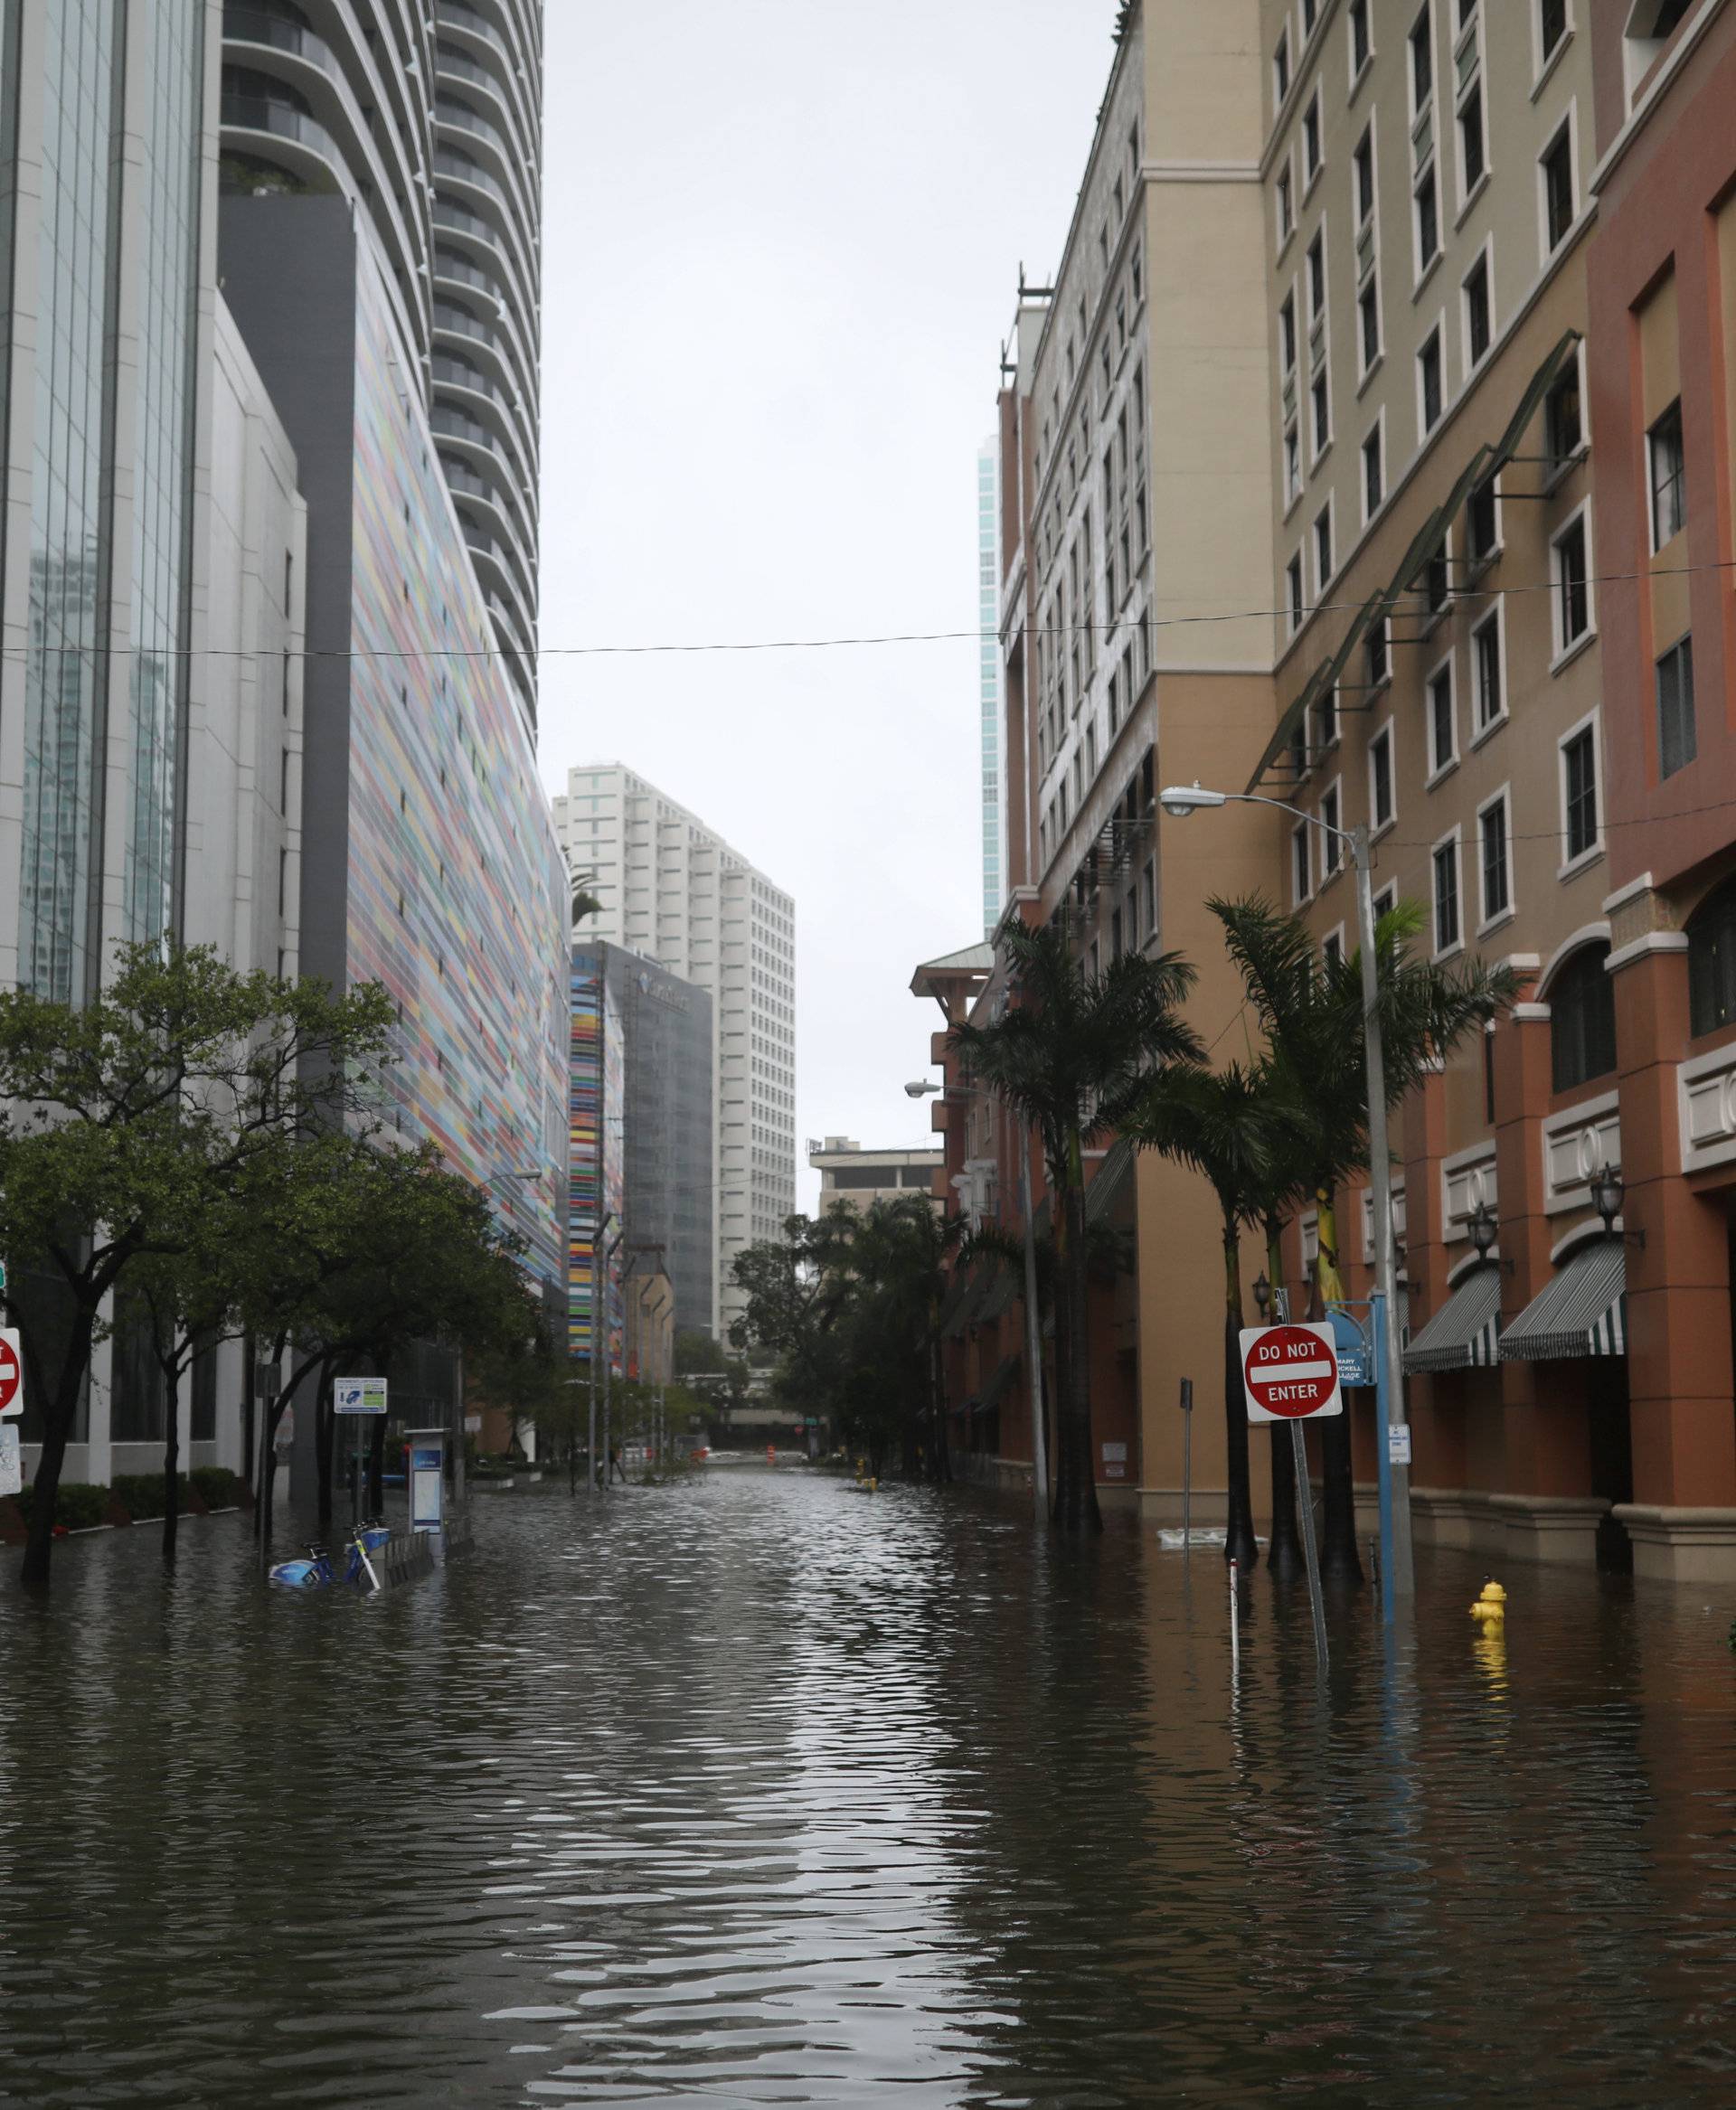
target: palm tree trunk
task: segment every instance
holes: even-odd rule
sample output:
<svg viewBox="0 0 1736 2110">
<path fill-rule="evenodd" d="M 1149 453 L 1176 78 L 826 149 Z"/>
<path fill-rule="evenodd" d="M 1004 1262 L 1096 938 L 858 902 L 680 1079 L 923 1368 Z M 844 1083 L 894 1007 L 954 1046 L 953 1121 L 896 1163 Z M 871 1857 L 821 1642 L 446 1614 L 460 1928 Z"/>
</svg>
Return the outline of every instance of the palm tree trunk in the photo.
<svg viewBox="0 0 1736 2110">
<path fill-rule="evenodd" d="M 1322 1574 L 1360 1584 L 1364 1579 L 1356 1544 L 1350 1415 L 1346 1412 L 1323 1422 L 1320 1429 L 1324 1497 L 1320 1563 Z M 1324 1185 L 1316 1189 L 1318 1252 L 1310 1316 L 1323 1318 L 1327 1305 L 1343 1300 L 1335 1210 L 1333 1191 Z"/>
<path fill-rule="evenodd" d="M 173 1568 L 176 1559 L 179 1506 L 179 1445 L 178 1408 L 182 1364 L 179 1353 L 173 1353 L 160 1360 L 165 1380 L 165 1424 L 164 1457 L 165 1499 L 161 1555 L 166 1566 Z"/>
<path fill-rule="evenodd" d="M 1225 1558 L 1238 1562 L 1244 1577 L 1257 1565 L 1258 1545 L 1252 1526 L 1249 1428 L 1242 1379 L 1240 1335 L 1243 1322 L 1240 1269 L 1240 1229 L 1233 1213 L 1225 1211 L 1222 1238 L 1225 1269 L 1224 1399 L 1226 1442 L 1227 1500 Z"/>
<path fill-rule="evenodd" d="M 1084 1227 L 1082 1156 L 1077 1131 L 1070 1136 L 1064 1174 L 1055 1192 L 1056 1257 L 1058 1280 L 1056 1346 L 1059 1471 L 1054 1520 L 1063 1531 L 1100 1532 L 1102 1526 L 1095 1484 L 1090 1384 L 1089 1276 Z"/>
<path fill-rule="evenodd" d="M 1279 1580 L 1292 1580 L 1304 1570 L 1296 1502 L 1297 1491 L 1292 1445 L 1288 1429 L 1273 1423 L 1270 1429 L 1271 1524 L 1268 1559 L 1269 1572 Z M 1267 1268 L 1269 1280 L 1276 1286 L 1282 1280 L 1281 1227 L 1276 1219 L 1267 1220 Z"/>
</svg>

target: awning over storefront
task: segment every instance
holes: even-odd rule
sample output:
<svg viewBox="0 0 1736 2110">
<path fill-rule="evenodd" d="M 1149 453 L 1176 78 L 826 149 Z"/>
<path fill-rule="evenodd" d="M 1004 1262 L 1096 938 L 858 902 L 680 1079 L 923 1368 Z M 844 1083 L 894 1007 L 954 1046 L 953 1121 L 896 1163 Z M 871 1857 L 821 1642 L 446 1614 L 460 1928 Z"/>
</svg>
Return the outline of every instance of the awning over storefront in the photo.
<svg viewBox="0 0 1736 2110">
<path fill-rule="evenodd" d="M 986 1414 L 995 1408 L 1010 1386 L 1020 1367 L 1020 1356 L 1015 1352 L 1005 1357 L 998 1365 L 972 1408 L 973 1415 Z"/>
<path fill-rule="evenodd" d="M 1545 1361 L 1625 1354 L 1625 1247 L 1618 1238 L 1608 1238 L 1579 1248 L 1501 1338 L 1500 1352 L 1503 1360 Z"/>
<path fill-rule="evenodd" d="M 1118 1197 L 1128 1184 L 1134 1170 L 1136 1149 L 1129 1138 L 1118 1138 L 1105 1154 L 1086 1192 L 1085 1214 L 1088 1224 L 1096 1223 L 1106 1220 Z"/>
<path fill-rule="evenodd" d="M 1466 1368 L 1495 1366 L 1500 1357 L 1497 1348 L 1501 1275 L 1497 1267 L 1491 1266 L 1476 1270 L 1458 1286 L 1441 1310 L 1424 1326 L 1402 1356 L 1402 1367 L 1406 1373 L 1448 1371 Z"/>
<path fill-rule="evenodd" d="M 1008 1260 L 1001 1257 L 990 1288 L 976 1310 L 972 1314 L 972 1323 L 984 1323 L 998 1319 L 1017 1301 L 1023 1291 L 1022 1273 Z"/>
</svg>

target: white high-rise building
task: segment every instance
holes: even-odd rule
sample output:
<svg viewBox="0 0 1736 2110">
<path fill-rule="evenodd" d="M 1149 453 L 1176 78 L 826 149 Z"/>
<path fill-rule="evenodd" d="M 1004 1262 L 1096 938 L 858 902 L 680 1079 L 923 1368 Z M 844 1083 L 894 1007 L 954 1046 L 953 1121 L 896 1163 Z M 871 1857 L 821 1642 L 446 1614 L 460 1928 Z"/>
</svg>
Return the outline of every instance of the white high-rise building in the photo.
<svg viewBox="0 0 1736 2110">
<path fill-rule="evenodd" d="M 573 872 L 594 874 L 590 890 L 601 905 L 578 933 L 636 950 L 713 994 L 716 1186 L 715 1327 L 725 1328 L 741 1309 L 731 1267 L 736 1253 L 753 1241 L 777 1236 L 796 1205 L 795 909 L 793 900 L 689 811 L 618 762 L 570 769 L 566 794 L 553 798 L 556 824 Z"/>
</svg>

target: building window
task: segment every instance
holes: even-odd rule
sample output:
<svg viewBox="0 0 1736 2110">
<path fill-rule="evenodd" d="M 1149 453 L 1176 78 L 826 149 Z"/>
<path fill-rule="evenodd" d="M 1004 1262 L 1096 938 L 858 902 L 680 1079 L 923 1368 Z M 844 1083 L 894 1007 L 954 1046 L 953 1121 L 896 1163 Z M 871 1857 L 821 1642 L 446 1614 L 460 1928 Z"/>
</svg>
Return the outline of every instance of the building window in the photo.
<svg viewBox="0 0 1736 2110">
<path fill-rule="evenodd" d="M 1383 496 L 1382 432 L 1378 423 L 1365 438 L 1362 448 L 1363 476 L 1363 523 L 1372 519 L 1381 505 Z"/>
<path fill-rule="evenodd" d="M 1330 441 L 1330 403 L 1327 372 L 1324 366 L 1315 379 L 1311 390 L 1313 455 L 1316 460 L 1324 453 Z"/>
<path fill-rule="evenodd" d="M 1563 653 L 1590 632 L 1590 607 L 1585 515 L 1581 511 L 1552 543 L 1552 565 L 1556 608 L 1556 653 Z"/>
<path fill-rule="evenodd" d="M 1595 727 L 1587 725 L 1567 738 L 1561 746 L 1564 844 L 1567 862 L 1571 864 L 1599 848 L 1599 824 Z"/>
<path fill-rule="evenodd" d="M 1420 280 L 1439 255 L 1439 243 L 1438 185 L 1435 170 L 1432 164 L 1416 185 L 1414 199 L 1417 257 L 1416 272 Z"/>
<path fill-rule="evenodd" d="M 1362 376 L 1365 377 L 1377 362 L 1382 350 L 1378 288 L 1378 275 L 1372 276 L 1358 297 L 1359 323 L 1359 349 Z"/>
<path fill-rule="evenodd" d="M 1367 684 L 1371 692 L 1377 689 L 1390 679 L 1391 669 L 1388 619 L 1382 616 L 1371 624 L 1366 636 L 1364 653 Z"/>
<path fill-rule="evenodd" d="M 1279 309 L 1279 332 L 1282 371 L 1287 377 L 1294 372 L 1297 363 L 1297 328 L 1294 294 L 1286 297 Z"/>
<path fill-rule="evenodd" d="M 1273 57 L 1274 110 L 1282 105 L 1288 94 L 1290 82 L 1290 69 L 1288 35 L 1288 31 L 1281 33 Z"/>
<path fill-rule="evenodd" d="M 1661 549 L 1684 527 L 1685 517 L 1684 442 L 1681 403 L 1679 398 L 1653 425 L 1648 434 L 1654 551 Z"/>
<path fill-rule="evenodd" d="M 1486 166 L 1483 102 L 1480 80 L 1471 89 L 1460 107 L 1458 117 L 1462 185 L 1461 195 L 1467 200 L 1482 179 Z"/>
<path fill-rule="evenodd" d="M 1319 321 L 1325 312 L 1326 301 L 1326 280 L 1324 251 L 1325 234 L 1322 229 L 1317 231 L 1307 250 L 1307 276 L 1309 318 L 1311 325 Z"/>
<path fill-rule="evenodd" d="M 1483 564 L 1493 559 L 1499 548 L 1496 481 L 1492 476 L 1476 485 L 1467 498 L 1466 513 L 1467 554 L 1474 564 Z"/>
<path fill-rule="evenodd" d="M 1291 170 L 1287 163 L 1278 172 L 1276 182 L 1277 240 L 1280 251 L 1294 230 L 1294 205 Z"/>
<path fill-rule="evenodd" d="M 1488 352 L 1492 337 L 1492 318 L 1488 258 L 1486 254 L 1478 259 L 1463 283 L 1464 312 L 1467 370 L 1477 366 Z"/>
<path fill-rule="evenodd" d="M 1143 927 L 1146 937 L 1154 937 L 1156 928 L 1156 871 L 1155 860 L 1148 860 L 1144 870 L 1142 884 Z"/>
<path fill-rule="evenodd" d="M 1336 743 L 1339 736 L 1337 693 L 1336 687 L 1329 687 L 1323 693 L 1316 708 L 1319 748 L 1323 751 Z"/>
<path fill-rule="evenodd" d="M 1472 634 L 1472 641 L 1477 730 L 1480 734 L 1495 724 L 1501 717 L 1505 709 L 1501 621 L 1498 608 L 1491 611 Z"/>
<path fill-rule="evenodd" d="M 1305 187 L 1311 185 L 1320 170 L 1322 159 L 1321 115 L 1319 90 L 1317 87 L 1304 115 L 1302 132 Z"/>
<path fill-rule="evenodd" d="M 1541 159 L 1540 168 L 1543 185 L 1546 254 L 1552 254 L 1560 247 L 1574 221 L 1574 190 L 1571 156 L 1571 126 L 1564 124 Z"/>
<path fill-rule="evenodd" d="M 1692 641 L 1686 635 L 1657 661 L 1656 670 L 1660 767 L 1661 776 L 1669 777 L 1695 758 L 1696 750 Z"/>
<path fill-rule="evenodd" d="M 1431 778 L 1438 776 L 1457 758 L 1456 720 L 1452 661 L 1448 659 L 1429 678 L 1427 712 L 1429 744 L 1429 764 Z"/>
<path fill-rule="evenodd" d="M 1507 796 L 1505 791 L 1478 813 L 1481 921 L 1486 926 L 1507 912 L 1512 907 L 1508 843 L 1509 832 Z"/>
<path fill-rule="evenodd" d="M 1373 128 L 1372 123 L 1363 132 L 1354 150 L 1354 189 L 1358 231 L 1368 226 L 1374 211 L 1375 189 Z"/>
<path fill-rule="evenodd" d="M 1390 824 L 1394 816 L 1392 726 L 1389 721 L 1371 740 L 1368 750 L 1371 830 L 1378 831 Z"/>
<path fill-rule="evenodd" d="M 1310 891 L 1311 870 L 1309 839 L 1309 823 L 1299 822 L 1292 832 L 1292 862 L 1294 900 L 1299 904 L 1307 900 Z"/>
<path fill-rule="evenodd" d="M 1293 635 L 1302 625 L 1304 608 L 1302 557 L 1299 551 L 1290 560 L 1287 570 L 1287 582 L 1289 626 Z"/>
<path fill-rule="evenodd" d="M 1326 585 L 1333 574 L 1333 538 L 1331 508 L 1329 504 L 1316 519 L 1314 532 L 1316 580 L 1320 597 L 1324 598 Z"/>
<path fill-rule="evenodd" d="M 1690 1020 L 1690 1034 L 1695 1037 L 1719 1031 L 1736 1022 L 1736 880 L 1727 880 L 1701 904 L 1687 923 Z"/>
<path fill-rule="evenodd" d="M 1323 880 L 1335 875 L 1339 867 L 1341 850 L 1340 837 L 1337 832 L 1342 826 L 1340 786 L 1336 782 L 1323 794 L 1320 813 L 1324 829 L 1321 853 Z"/>
<path fill-rule="evenodd" d="M 1358 77 L 1371 56 L 1369 0 L 1351 0 L 1349 14 L 1350 60 L 1353 82 Z"/>
<path fill-rule="evenodd" d="M 1564 39 L 1567 30 L 1567 0 L 1539 0 L 1539 22 L 1541 54 L 1545 63 L 1552 58 Z"/>
<path fill-rule="evenodd" d="M 1424 436 L 1431 432 L 1441 418 L 1444 407 L 1443 379 L 1440 332 L 1437 325 L 1418 353 L 1420 429 Z"/>
<path fill-rule="evenodd" d="M 1436 954 L 1444 953 L 1459 944 L 1461 937 L 1458 856 L 1458 839 L 1456 833 L 1434 849 L 1432 858 L 1434 937 Z"/>
<path fill-rule="evenodd" d="M 1580 370 L 1577 353 L 1573 362 L 1551 389 L 1546 401 L 1546 443 L 1552 475 L 1558 474 L 1580 449 L 1584 438 Z"/>
<path fill-rule="evenodd" d="M 1577 950 L 1560 968 L 1549 984 L 1547 994 L 1551 1011 L 1552 1088 L 1556 1093 L 1567 1092 L 1614 1071 L 1617 1066 L 1616 1021 L 1612 984 L 1606 967 L 1609 948 L 1608 943 L 1595 943 Z"/>
<path fill-rule="evenodd" d="M 1319 0 L 1302 0 L 1302 24 L 1305 43 L 1314 29 L 1318 12 Z"/>
<path fill-rule="evenodd" d="M 1409 37 L 1412 117 L 1420 116 L 1428 105 L 1432 95 L 1433 80 L 1432 24 L 1429 7 L 1425 6 L 1414 24 Z"/>
<path fill-rule="evenodd" d="M 1300 494 L 1302 481 L 1298 428 L 1294 419 L 1286 429 L 1284 437 L 1285 474 L 1287 508 Z"/>
</svg>

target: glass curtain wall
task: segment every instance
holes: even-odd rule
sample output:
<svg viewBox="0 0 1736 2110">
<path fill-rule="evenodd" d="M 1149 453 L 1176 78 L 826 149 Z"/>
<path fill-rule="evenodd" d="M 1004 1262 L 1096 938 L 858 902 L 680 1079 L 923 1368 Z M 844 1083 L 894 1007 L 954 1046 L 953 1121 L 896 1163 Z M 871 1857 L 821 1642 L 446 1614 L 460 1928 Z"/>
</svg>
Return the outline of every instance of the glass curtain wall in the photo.
<svg viewBox="0 0 1736 2110">
<path fill-rule="evenodd" d="M 159 4 L 148 9 L 141 43 L 148 79 L 138 104 L 147 128 L 146 154 L 139 179 L 139 371 L 134 491 L 130 792 L 131 808 L 125 891 L 125 935 L 135 941 L 158 937 L 178 925 L 183 716 L 188 667 L 181 646 L 187 636 L 204 44 L 203 9 Z"/>
<path fill-rule="evenodd" d="M 97 900 L 93 881 L 99 810 L 96 775 L 102 721 L 102 623 L 109 559 L 106 461 L 111 436 L 110 315 L 117 225 L 122 8 L 115 0 L 63 0 L 44 10 L 41 222 L 24 723 L 24 847 L 20 884 L 20 984 L 63 1002 L 83 997 L 91 981 Z"/>
</svg>

